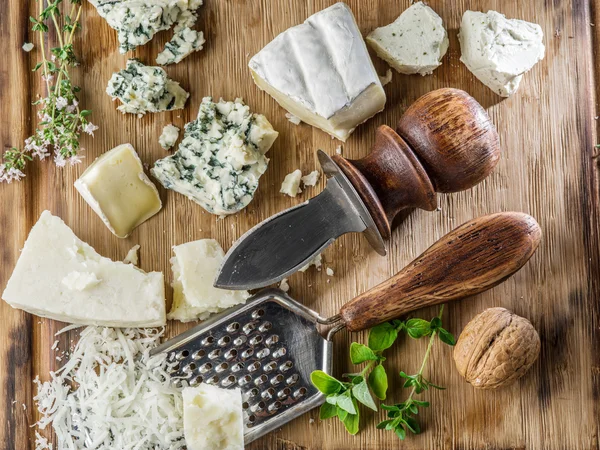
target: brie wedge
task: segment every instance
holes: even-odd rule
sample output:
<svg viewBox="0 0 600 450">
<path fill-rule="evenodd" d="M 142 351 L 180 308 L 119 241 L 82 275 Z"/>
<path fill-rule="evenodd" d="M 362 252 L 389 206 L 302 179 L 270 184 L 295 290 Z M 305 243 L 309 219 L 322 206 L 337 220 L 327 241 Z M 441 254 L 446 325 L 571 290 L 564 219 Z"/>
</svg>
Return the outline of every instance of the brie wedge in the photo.
<svg viewBox="0 0 600 450">
<path fill-rule="evenodd" d="M 182 390 L 183 404 L 183 421 L 185 441 L 187 450 L 244 450 L 242 396 L 240 388 L 224 389 L 203 382 L 197 387 L 187 387 Z"/>
<path fill-rule="evenodd" d="M 302 172 L 298 169 L 293 172 L 287 175 L 281 185 L 280 192 L 287 195 L 291 197 L 296 197 L 297 194 L 303 192 L 300 188 L 300 184 L 302 177 Z"/>
<path fill-rule="evenodd" d="M 166 321 L 163 273 L 156 272 L 146 273 L 132 265 L 113 261 L 98 254 L 91 246 L 80 240 L 60 218 L 45 210 L 38 221 L 31 230 L 2 298 L 14 308 L 18 308 L 39 316 L 76 324 L 115 327 L 149 327 L 165 325 Z"/>
<path fill-rule="evenodd" d="M 382 110 L 385 105 L 386 97 L 378 76 L 374 68 L 363 39 L 350 9 L 343 3 L 338 3 L 311 16 L 302 24 L 284 31 L 252 58 L 249 64 L 253 77 L 258 87 L 270 94 L 280 105 L 302 121 L 319 128 L 344 142 L 357 126 Z"/>
<path fill-rule="evenodd" d="M 105 153 L 96 159 L 84 172 L 74 185 L 84 199 L 101 219 L 113 234 L 120 238 L 126 238 L 139 225 L 158 213 L 162 207 L 161 201 L 156 187 L 145 174 L 142 163 L 134 149 L 130 144 L 123 144 Z"/>
<path fill-rule="evenodd" d="M 508 19 L 500 13 L 493 11 L 486 13 L 471 11 L 466 11 L 463 16 L 460 29 L 459 38 L 462 53 L 461 60 L 467 67 L 480 81 L 502 97 L 508 97 L 516 91 L 524 73 L 530 70 L 536 63 L 544 58 L 545 48 L 543 41 L 543 31 L 539 25 L 516 19 Z"/>
<path fill-rule="evenodd" d="M 215 288 L 213 284 L 224 257 L 224 253 L 218 242 L 212 239 L 204 239 L 172 247 L 175 255 L 171 260 L 173 276 L 174 299 L 168 318 L 185 322 L 205 319 L 211 314 L 244 302 L 251 296 L 247 291 L 234 291 Z"/>
<path fill-rule="evenodd" d="M 449 44 L 449 40 L 441 18 L 432 9 L 421 2 L 417 2 L 404 11 L 392 24 L 376 29 L 367 36 L 367 42 L 376 52 L 379 57 L 383 59 L 400 73 L 428 75 L 441 65 L 441 60 L 447 51 Z"/>
</svg>

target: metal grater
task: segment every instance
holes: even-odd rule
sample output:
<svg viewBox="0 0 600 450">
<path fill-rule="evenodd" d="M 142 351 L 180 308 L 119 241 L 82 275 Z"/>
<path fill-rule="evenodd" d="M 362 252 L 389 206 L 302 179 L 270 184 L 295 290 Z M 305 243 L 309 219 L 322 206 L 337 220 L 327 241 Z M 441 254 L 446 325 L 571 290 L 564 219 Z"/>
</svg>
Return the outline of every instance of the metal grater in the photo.
<svg viewBox="0 0 600 450">
<path fill-rule="evenodd" d="M 238 388 L 242 389 L 245 430 L 244 440 L 248 443 L 281 426 L 296 417 L 323 403 L 325 397 L 310 383 L 310 372 L 319 369 L 329 373 L 331 369 L 332 342 L 318 333 L 317 324 L 327 325 L 338 319 L 325 319 L 310 309 L 300 304 L 278 289 L 269 289 L 261 292 L 244 304 L 214 316 L 153 350 L 152 355 L 167 351 L 169 361 L 178 361 L 171 374 L 180 386 L 186 383 L 193 386 L 203 382 L 213 384 L 223 388 Z"/>
</svg>

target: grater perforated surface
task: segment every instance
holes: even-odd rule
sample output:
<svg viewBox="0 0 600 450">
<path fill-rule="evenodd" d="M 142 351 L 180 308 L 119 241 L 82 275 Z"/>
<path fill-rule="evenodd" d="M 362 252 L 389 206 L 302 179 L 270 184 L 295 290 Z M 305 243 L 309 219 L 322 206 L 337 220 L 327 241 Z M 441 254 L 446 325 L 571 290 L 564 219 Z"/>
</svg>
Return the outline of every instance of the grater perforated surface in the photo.
<svg viewBox="0 0 600 450">
<path fill-rule="evenodd" d="M 224 388 L 239 388 L 242 390 L 246 444 L 322 403 L 324 398 L 310 382 L 310 373 L 318 368 L 330 373 L 331 355 L 331 343 L 318 333 L 316 324 L 325 320 L 313 311 L 305 307 L 278 290 L 271 289 L 254 296 L 245 304 L 217 315 L 156 348 L 152 353 L 167 352 L 169 361 L 174 363 L 171 374 L 181 386 L 194 386 L 204 382 Z"/>
</svg>

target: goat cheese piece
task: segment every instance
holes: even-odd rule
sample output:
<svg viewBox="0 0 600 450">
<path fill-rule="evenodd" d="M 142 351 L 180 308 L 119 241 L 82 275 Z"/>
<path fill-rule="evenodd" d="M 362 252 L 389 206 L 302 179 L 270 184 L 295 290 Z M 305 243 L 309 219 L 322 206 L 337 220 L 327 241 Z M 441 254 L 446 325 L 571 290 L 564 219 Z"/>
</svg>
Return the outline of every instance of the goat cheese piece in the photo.
<svg viewBox="0 0 600 450">
<path fill-rule="evenodd" d="M 123 144 L 103 154 L 91 164 L 74 184 L 75 187 L 92 209 L 98 215 L 113 234 L 120 238 L 126 238 L 139 225 L 158 213 L 162 207 L 158 191 L 156 187 L 144 172 L 142 163 L 134 149 L 130 144 Z"/>
<path fill-rule="evenodd" d="M 192 26 L 197 18 L 196 11 L 202 4 L 202 0 L 154 0 L 150 2 L 138 0 L 89 0 L 98 12 L 107 22 L 109 26 L 118 32 L 119 47 L 120 53 L 125 53 L 151 40 L 158 31 L 170 29 L 174 25 L 176 34 L 181 27 Z"/>
<path fill-rule="evenodd" d="M 158 54 L 156 61 L 158 64 L 163 65 L 176 64 L 192 53 L 201 50 L 205 41 L 203 33 L 186 27 L 175 33 L 173 37 L 165 46 L 164 50 Z"/>
<path fill-rule="evenodd" d="M 309 17 L 304 23 L 284 31 L 252 58 L 249 64 L 254 80 L 259 88 L 271 95 L 284 108 L 302 121 L 319 128 L 344 142 L 357 126 L 382 110 L 385 106 L 386 96 L 368 53 L 366 46 L 350 9 L 343 3 L 338 3 Z"/>
<path fill-rule="evenodd" d="M 91 246 L 80 240 L 60 218 L 45 210 L 36 224 L 32 228 L 2 297 L 11 306 L 39 316 L 76 324 L 115 327 L 147 327 L 166 325 L 164 283 L 163 274 L 158 272 L 146 273 L 131 265 L 113 261 L 98 254 Z"/>
<path fill-rule="evenodd" d="M 189 95 L 178 83 L 169 78 L 163 68 L 152 66 L 146 66 L 136 59 L 129 59 L 125 69 L 113 74 L 108 84 L 106 91 L 114 100 L 119 99 L 122 103 L 117 109 L 124 113 L 138 114 L 141 118 L 146 112 L 154 112 L 169 111 L 183 108 Z"/>
<path fill-rule="evenodd" d="M 163 149 L 167 150 L 173 147 L 177 140 L 179 136 L 180 129 L 172 124 L 169 124 L 164 127 L 162 132 L 159 138 L 159 143 Z"/>
<path fill-rule="evenodd" d="M 205 319 L 211 314 L 245 302 L 250 295 L 247 291 L 218 289 L 212 286 L 224 257 L 224 253 L 218 242 L 212 239 L 204 239 L 172 247 L 175 255 L 171 260 L 173 275 L 173 283 L 174 295 L 172 307 L 167 318 L 185 322 Z"/>
<path fill-rule="evenodd" d="M 242 396 L 240 388 L 224 389 L 203 382 L 197 387 L 187 387 L 182 390 L 183 402 L 183 418 L 185 442 L 188 450 L 244 450 Z"/>
<path fill-rule="evenodd" d="M 302 172 L 298 169 L 293 172 L 287 175 L 286 176 L 282 184 L 279 192 L 285 194 L 291 197 L 295 197 L 297 194 L 303 192 L 300 188 L 300 184 L 302 176 Z"/>
<path fill-rule="evenodd" d="M 140 248 L 140 244 L 136 244 L 129 250 L 125 257 L 123 261 L 126 264 L 132 264 L 136 266 L 138 266 L 139 259 L 139 255 L 138 253 Z"/>
<path fill-rule="evenodd" d="M 320 172 L 316 170 L 311 172 L 307 175 L 302 177 L 301 179 L 304 186 L 315 186 L 317 183 L 320 177 Z"/>
<path fill-rule="evenodd" d="M 460 28 L 459 37 L 462 55 L 461 60 L 467 67 L 480 81 L 502 97 L 508 97 L 516 91 L 524 73 L 530 70 L 536 63 L 544 58 L 545 48 L 543 41 L 543 31 L 539 25 L 516 19 L 507 19 L 503 14 L 493 11 L 486 13 L 471 11 L 466 11 L 463 16 Z"/>
<path fill-rule="evenodd" d="M 418 2 L 409 7 L 392 23 L 386 26 L 378 28 L 371 32 L 366 39 L 368 44 L 374 49 L 379 57 L 383 59 L 398 72 L 405 74 L 415 74 L 428 75 L 441 65 L 441 60 L 447 51 L 449 44 L 448 36 L 441 19 L 434 10 L 422 3 Z"/>
<path fill-rule="evenodd" d="M 278 134 L 263 115 L 253 114 L 240 98 L 232 102 L 221 101 L 214 103 L 210 97 L 205 97 L 201 103 L 197 119 L 185 125 L 184 137 L 176 153 L 156 162 L 151 172 L 163 186 L 187 196 L 209 212 L 218 215 L 226 215 L 235 213 L 247 206 L 252 199 L 258 186 L 259 179 L 266 170 L 269 161 L 264 154 L 270 149 Z"/>
</svg>

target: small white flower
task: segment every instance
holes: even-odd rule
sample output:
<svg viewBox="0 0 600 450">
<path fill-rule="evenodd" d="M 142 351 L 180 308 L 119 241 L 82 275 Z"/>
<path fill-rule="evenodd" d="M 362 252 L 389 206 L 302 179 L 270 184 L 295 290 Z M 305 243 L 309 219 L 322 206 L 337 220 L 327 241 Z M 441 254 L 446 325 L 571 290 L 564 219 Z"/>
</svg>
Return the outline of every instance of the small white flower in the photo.
<svg viewBox="0 0 600 450">
<path fill-rule="evenodd" d="M 54 80 L 54 76 L 51 74 L 46 75 L 42 75 L 42 80 L 47 82 L 50 83 Z"/>
<path fill-rule="evenodd" d="M 59 96 L 56 100 L 56 104 L 55 102 L 56 107 L 58 110 L 62 110 L 64 108 L 68 105 L 68 100 L 65 98 L 61 96 Z"/>
<path fill-rule="evenodd" d="M 5 182 L 10 184 L 13 181 L 18 181 L 25 176 L 23 172 L 15 168 L 11 168 L 7 170 L 5 164 L 0 164 L 0 182 Z"/>
<path fill-rule="evenodd" d="M 69 158 L 68 161 L 71 164 L 69 165 L 73 165 L 81 163 L 84 156 L 78 155 L 74 155 Z"/>
<path fill-rule="evenodd" d="M 46 113 L 44 113 L 42 118 L 42 122 L 45 122 L 50 123 L 52 121 L 52 117 Z"/>
<path fill-rule="evenodd" d="M 51 58 L 51 59 L 53 62 L 56 61 L 56 55 L 52 55 Z"/>
<path fill-rule="evenodd" d="M 83 129 L 84 132 L 92 136 L 94 136 L 94 131 L 98 129 L 99 127 L 90 122 L 88 122 Z"/>
<path fill-rule="evenodd" d="M 39 158 L 39 160 L 43 160 L 50 155 L 50 151 L 48 150 L 46 145 L 40 145 L 32 151 L 32 156 Z"/>
<path fill-rule="evenodd" d="M 69 113 L 72 113 L 76 111 L 78 105 L 78 101 L 75 99 L 74 98 L 72 104 L 67 106 L 66 109 Z"/>
<path fill-rule="evenodd" d="M 65 166 L 67 161 L 66 160 L 59 152 L 55 152 L 54 162 L 57 167 L 63 167 Z"/>
</svg>

